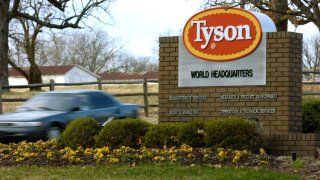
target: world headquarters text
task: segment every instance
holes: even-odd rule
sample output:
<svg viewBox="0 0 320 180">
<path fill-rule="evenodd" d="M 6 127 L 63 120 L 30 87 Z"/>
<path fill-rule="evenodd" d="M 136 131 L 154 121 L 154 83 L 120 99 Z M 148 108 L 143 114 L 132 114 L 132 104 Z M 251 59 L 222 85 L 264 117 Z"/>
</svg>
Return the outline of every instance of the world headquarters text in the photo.
<svg viewBox="0 0 320 180">
<path fill-rule="evenodd" d="M 221 70 L 203 71 L 191 71 L 191 78 L 195 79 L 202 78 L 230 78 L 253 77 L 254 73 L 253 74 L 253 69 L 243 69 L 239 70 Z"/>
</svg>

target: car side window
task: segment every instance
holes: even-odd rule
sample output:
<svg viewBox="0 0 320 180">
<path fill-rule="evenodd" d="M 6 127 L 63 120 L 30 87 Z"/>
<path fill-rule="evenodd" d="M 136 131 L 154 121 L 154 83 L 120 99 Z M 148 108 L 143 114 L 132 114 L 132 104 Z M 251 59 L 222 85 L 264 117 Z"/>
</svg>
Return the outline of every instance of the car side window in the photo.
<svg viewBox="0 0 320 180">
<path fill-rule="evenodd" d="M 83 111 L 93 109 L 92 105 L 87 95 L 79 95 L 75 98 L 77 99 L 78 106 L 79 104 L 80 111 Z"/>
<path fill-rule="evenodd" d="M 101 93 L 91 93 L 89 97 L 94 109 L 98 109 L 105 108 L 113 107 L 115 106 L 112 98 L 109 97 Z"/>
</svg>

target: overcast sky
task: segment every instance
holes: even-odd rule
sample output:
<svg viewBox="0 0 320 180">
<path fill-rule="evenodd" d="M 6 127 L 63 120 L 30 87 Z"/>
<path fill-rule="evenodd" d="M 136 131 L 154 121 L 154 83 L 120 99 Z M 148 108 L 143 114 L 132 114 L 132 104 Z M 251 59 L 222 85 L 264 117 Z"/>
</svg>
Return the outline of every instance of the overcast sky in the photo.
<svg viewBox="0 0 320 180">
<path fill-rule="evenodd" d="M 129 52 L 136 56 L 157 56 L 154 50 L 157 45 L 156 41 L 160 34 L 167 34 L 170 30 L 170 35 L 179 35 L 185 24 L 191 16 L 200 11 L 201 0 L 117 0 L 110 10 L 114 21 L 112 26 L 106 26 L 105 29 L 112 36 L 121 38 L 126 43 L 126 47 Z M 318 32 L 317 28 L 313 24 L 309 23 L 307 26 L 298 28 L 296 32 L 304 33 L 304 37 L 309 36 Z M 291 25 L 289 31 L 294 31 L 294 29 Z"/>
</svg>

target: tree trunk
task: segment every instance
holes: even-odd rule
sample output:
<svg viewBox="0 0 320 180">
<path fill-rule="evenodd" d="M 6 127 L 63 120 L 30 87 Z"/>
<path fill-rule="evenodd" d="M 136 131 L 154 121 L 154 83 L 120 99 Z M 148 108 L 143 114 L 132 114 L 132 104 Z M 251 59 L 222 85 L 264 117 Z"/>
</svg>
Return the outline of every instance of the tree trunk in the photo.
<svg viewBox="0 0 320 180">
<path fill-rule="evenodd" d="M 27 52 L 29 63 L 30 63 L 29 76 L 28 82 L 29 84 L 33 84 L 42 83 L 42 75 L 40 70 L 35 60 L 36 47 L 37 41 L 36 41 L 38 33 L 39 33 L 41 28 L 35 28 L 34 32 L 30 41 L 28 40 L 30 39 L 26 39 L 26 41 L 29 41 L 29 45 L 27 49 L 26 49 L 28 53 Z M 41 87 L 33 87 L 29 89 L 32 90 L 41 90 Z"/>
<path fill-rule="evenodd" d="M 277 31 L 287 31 L 288 27 L 288 18 L 286 18 L 285 13 L 288 7 L 288 1 L 286 0 L 270 0 L 270 9 L 274 10 L 276 12 L 272 13 L 272 19 L 273 19 L 277 29 Z M 282 13 L 276 13 L 278 12 L 284 12 Z"/>
<path fill-rule="evenodd" d="M 41 72 L 37 65 L 33 62 L 30 66 L 29 72 L 29 76 L 28 83 L 31 84 L 37 84 L 37 83 L 41 84 L 42 82 L 42 77 Z M 41 90 L 41 87 L 33 87 L 31 88 L 29 89 L 31 90 Z"/>
<path fill-rule="evenodd" d="M 8 79 L 8 42 L 9 24 L 9 20 L 8 15 L 10 0 L 1 0 L 0 3 L 0 81 L 1 85 L 7 85 L 9 84 Z"/>
</svg>

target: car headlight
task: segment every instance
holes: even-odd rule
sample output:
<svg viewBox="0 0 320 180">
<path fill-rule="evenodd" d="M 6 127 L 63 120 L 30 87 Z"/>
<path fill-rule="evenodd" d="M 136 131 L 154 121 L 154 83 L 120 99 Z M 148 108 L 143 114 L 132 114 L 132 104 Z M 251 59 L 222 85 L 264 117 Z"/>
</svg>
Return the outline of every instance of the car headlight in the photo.
<svg viewBox="0 0 320 180">
<path fill-rule="evenodd" d="M 12 122 L 12 126 L 15 127 L 36 127 L 43 126 L 43 123 L 41 122 Z"/>
</svg>

